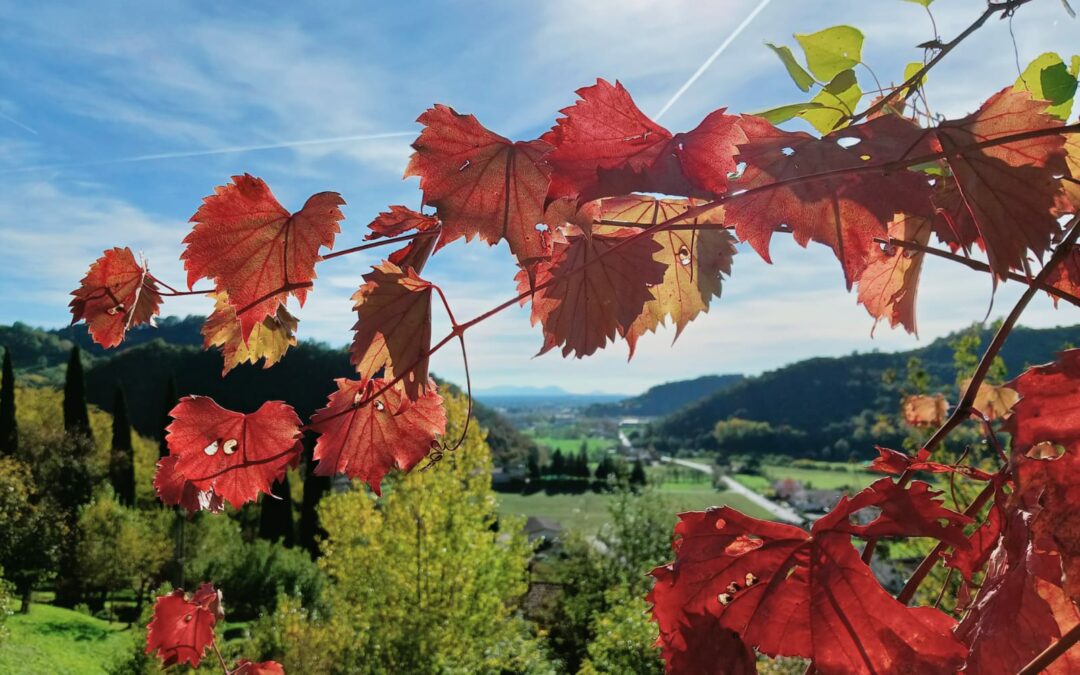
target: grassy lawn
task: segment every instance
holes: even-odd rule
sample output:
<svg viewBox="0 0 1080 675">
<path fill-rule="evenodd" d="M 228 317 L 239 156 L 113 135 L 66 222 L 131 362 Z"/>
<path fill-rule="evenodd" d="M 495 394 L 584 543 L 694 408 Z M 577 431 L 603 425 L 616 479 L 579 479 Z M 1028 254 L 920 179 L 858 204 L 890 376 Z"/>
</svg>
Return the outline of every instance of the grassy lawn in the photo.
<svg viewBox="0 0 1080 675">
<path fill-rule="evenodd" d="M 762 467 L 763 475 L 736 474 L 734 478 L 751 489 L 760 492 L 767 492 L 771 487 L 772 483 L 780 479 L 789 478 L 799 481 L 804 485 L 816 489 L 839 489 L 848 488 L 854 491 L 862 489 L 875 480 L 880 479 L 882 475 L 854 469 L 848 469 L 848 464 L 838 464 L 846 468 L 842 470 L 831 470 L 824 468 L 809 468 L 767 465 Z"/>
<path fill-rule="evenodd" d="M 135 631 L 125 630 L 125 624 L 107 622 L 73 611 L 42 604 L 33 604 L 28 615 L 14 614 L 8 618 L 6 625 L 10 632 L 9 638 L 0 646 L 0 673 L 33 675 L 38 674 L 76 675 L 105 673 L 105 667 L 131 648 Z"/>
<path fill-rule="evenodd" d="M 591 492 L 579 494 L 560 494 L 550 495 L 542 492 L 530 495 L 508 494 L 498 494 L 501 513 L 546 518 L 559 521 L 565 529 L 576 529 L 587 534 L 594 534 L 608 519 L 607 505 L 611 499 L 610 495 Z M 761 518 L 769 518 L 769 514 L 739 495 L 717 491 L 708 485 L 684 483 L 673 483 L 662 486 L 656 491 L 672 505 L 672 524 L 678 512 L 702 510 L 710 506 L 728 505 L 749 515 Z"/>
</svg>

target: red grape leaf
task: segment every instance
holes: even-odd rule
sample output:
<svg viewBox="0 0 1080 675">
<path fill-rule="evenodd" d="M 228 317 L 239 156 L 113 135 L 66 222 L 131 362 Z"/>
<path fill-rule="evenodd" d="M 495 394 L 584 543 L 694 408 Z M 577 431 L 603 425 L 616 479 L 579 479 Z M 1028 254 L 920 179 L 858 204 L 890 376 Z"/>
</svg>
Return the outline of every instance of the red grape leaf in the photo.
<svg viewBox="0 0 1080 675">
<path fill-rule="evenodd" d="M 891 475 L 900 475 L 907 471 L 922 471 L 934 473 L 958 473 L 976 480 L 990 480 L 992 475 L 974 467 L 959 465 L 951 465 L 928 461 L 930 454 L 926 449 L 920 449 L 914 458 L 904 453 L 880 446 L 875 446 L 880 455 L 872 461 L 869 467 L 870 470 Z"/>
<path fill-rule="evenodd" d="M 797 243 L 804 247 L 812 240 L 832 248 L 843 267 L 849 289 L 870 263 L 875 238 L 887 235 L 887 225 L 897 213 L 929 215 L 930 186 L 924 175 L 909 171 L 844 171 L 915 156 L 929 146 L 922 131 L 910 122 L 891 114 L 831 133 L 820 139 L 801 132 L 785 132 L 758 118 L 744 117 L 740 123 L 750 140 L 739 147 L 738 160 L 747 164 L 744 173 L 732 186 L 734 190 L 748 190 L 746 194 L 734 196 L 727 204 L 727 220 L 735 225 L 736 233 L 770 263 L 769 242 L 778 225 L 788 225 Z M 772 188 L 766 186 L 792 181 Z"/>
<path fill-rule="evenodd" d="M 543 286 L 532 295 L 532 323 L 543 325 L 544 341 L 540 355 L 561 344 L 564 358 L 573 352 L 579 358 L 593 353 L 618 335 L 625 335 L 652 296 L 650 287 L 662 282 L 666 269 L 652 257 L 661 249 L 652 237 L 633 238 L 640 233 L 626 229 L 613 229 L 592 236 L 574 235 L 554 244 L 552 258 L 536 265 L 535 286 Z M 524 293 L 530 289 L 530 280 L 525 269 L 517 274 L 519 292 Z"/>
<path fill-rule="evenodd" d="M 954 568 L 960 572 L 966 582 L 972 582 L 975 574 L 984 568 L 998 545 L 1004 523 L 1004 495 L 998 485 L 994 503 L 992 504 L 985 521 L 968 537 L 969 546 L 957 549 L 945 555 L 945 565 Z"/>
<path fill-rule="evenodd" d="M 939 394 L 930 395 L 920 394 L 906 396 L 902 403 L 902 411 L 906 422 L 912 426 L 921 427 L 938 427 L 944 422 L 947 415 L 949 405 L 943 395 Z"/>
<path fill-rule="evenodd" d="M 858 280 L 858 300 L 874 319 L 875 329 L 879 320 L 886 319 L 891 327 L 901 325 L 910 333 L 917 335 L 915 305 L 924 252 L 893 245 L 880 246 L 874 245 L 870 249 L 869 263 Z M 931 218 L 915 216 L 902 216 L 889 223 L 888 230 L 889 237 L 927 245 L 932 227 Z"/>
<path fill-rule="evenodd" d="M 1044 113 L 1046 102 L 1032 99 L 1029 92 L 1006 88 L 992 96 L 973 114 L 961 119 L 942 123 L 933 131 L 954 177 L 963 206 L 968 211 L 979 234 L 979 243 L 985 248 L 989 264 L 998 278 L 1004 278 L 1010 269 L 1022 269 L 1026 252 L 1030 250 L 1038 256 L 1048 250 L 1053 237 L 1060 231 L 1055 209 L 1061 186 L 1058 176 L 1067 173 L 1064 157 L 1064 138 L 1060 135 L 1041 136 L 980 149 L 960 149 L 965 146 L 1024 132 L 1062 126 L 1061 121 Z M 970 226 L 957 225 L 961 230 L 970 232 Z M 968 235 L 960 238 L 959 243 L 963 246 Z"/>
<path fill-rule="evenodd" d="M 267 661 L 259 663 L 254 663 L 246 660 L 238 663 L 237 668 L 231 672 L 231 675 L 286 675 L 282 665 L 273 661 Z"/>
<path fill-rule="evenodd" d="M 310 426 L 320 434 L 314 452 L 314 458 L 319 461 L 314 473 L 324 476 L 339 474 L 362 479 L 379 495 L 382 478 L 393 468 L 409 471 L 428 454 L 435 439 L 445 431 L 446 413 L 434 382 L 429 383 L 426 392 L 414 401 L 410 401 L 394 386 L 371 399 L 388 381 L 380 379 L 360 380 L 337 379 L 337 390 L 329 396 L 328 405 L 313 415 Z"/>
<path fill-rule="evenodd" d="M 431 308 L 433 285 L 420 278 L 412 268 L 404 270 L 390 262 L 383 262 L 363 277 L 366 283 L 353 295 L 358 320 L 353 327 L 355 334 L 351 349 L 352 361 L 362 379 L 370 379 L 385 367 L 384 378 L 390 380 L 398 376 L 408 397 L 414 400 L 424 393 L 429 383 L 428 372 L 431 331 Z"/>
<path fill-rule="evenodd" d="M 583 201 L 638 191 L 702 197 L 723 193 L 727 188 L 729 174 L 735 171 L 735 147 L 746 140 L 737 116 L 727 115 L 724 109 L 713 111 L 693 131 L 674 135 L 642 114 L 620 82 L 613 85 L 600 78 L 596 84 L 576 91 L 582 99 L 564 110 L 555 127 L 541 138 L 555 147 L 546 159 L 553 168 L 550 196 L 554 198 L 573 198 Z"/>
<path fill-rule="evenodd" d="M 670 675 L 753 675 L 757 673 L 755 652 L 744 644 L 736 633 L 721 626 L 717 618 L 710 613 L 687 615 L 686 624 L 671 634 L 661 633 L 658 639 L 666 665 L 666 672 Z"/>
<path fill-rule="evenodd" d="M 148 626 L 145 654 L 155 654 L 165 666 L 188 663 L 194 668 L 199 665 L 206 650 L 214 639 L 214 626 L 221 616 L 220 595 L 209 583 L 200 586 L 193 596 L 187 596 L 180 588 L 155 600 L 152 619 Z"/>
<path fill-rule="evenodd" d="M 184 241 L 187 246 L 181 257 L 188 273 L 189 289 L 200 278 L 212 279 L 218 291 L 225 291 L 240 319 L 242 338 L 246 341 L 251 332 L 264 318 L 274 316 L 291 292 L 303 306 L 309 286 L 315 277 L 314 267 L 319 258 L 319 247 L 331 247 L 343 216 L 339 207 L 345 203 L 338 193 L 324 192 L 312 195 L 301 210 L 292 215 L 277 201 L 264 181 L 247 174 L 233 177 L 233 183 L 218 187 L 191 218 L 195 225 Z"/>
<path fill-rule="evenodd" d="M 296 345 L 295 333 L 299 322 L 283 305 L 279 306 L 274 316 L 268 316 L 254 326 L 246 341 L 242 337 L 241 324 L 236 315 L 235 308 L 229 303 L 227 293 L 214 293 L 215 309 L 207 319 L 201 331 L 204 339 L 204 349 L 219 347 L 222 353 L 224 362 L 222 377 L 241 363 L 254 363 L 264 358 L 264 368 L 269 368 L 283 358 L 289 347 Z"/>
<path fill-rule="evenodd" d="M 1021 507 L 1007 517 L 1002 542 L 993 552 L 981 588 L 957 630 L 957 636 L 971 647 L 965 671 L 982 675 L 1012 675 L 1080 621 L 1080 613 L 1060 587 L 1061 566 L 1057 555 L 1040 549 L 1030 538 L 1029 525 L 1034 513 Z M 1044 672 L 1063 675 L 1080 671 L 1080 653 L 1070 650 Z"/>
<path fill-rule="evenodd" d="M 676 340 L 687 324 L 699 314 L 708 311 L 711 297 L 720 297 L 722 277 L 731 273 L 732 259 L 736 252 L 734 238 L 726 230 L 717 228 L 696 230 L 671 229 L 656 233 L 653 238 L 660 247 L 653 255 L 653 260 L 665 267 L 663 282 L 650 287 L 651 298 L 625 335 L 632 357 L 639 337 L 649 331 L 655 331 L 670 316 L 675 326 Z M 607 199 L 602 202 L 603 220 L 637 224 L 648 227 L 674 217 L 696 205 L 692 200 L 661 200 L 633 195 L 628 197 Z M 723 208 L 718 207 L 698 217 L 687 220 L 688 224 L 723 223 Z"/>
<path fill-rule="evenodd" d="M 422 232 L 430 231 L 440 224 L 436 217 L 420 213 L 401 205 L 391 205 L 388 211 L 382 212 L 367 226 L 371 231 L 365 236 L 365 240 L 371 240 L 383 237 L 396 237 L 411 231 Z"/>
<path fill-rule="evenodd" d="M 511 250 L 524 265 L 548 256 L 545 243 L 536 226 L 542 222 L 550 170 L 542 159 L 549 148 L 543 141 L 513 142 L 486 129 L 471 115 L 463 115 L 444 105 L 437 105 L 422 114 L 418 120 L 425 127 L 413 146 L 415 150 L 404 176 L 419 176 L 425 203 L 435 207 L 442 222 L 441 245 L 462 237 L 470 240 L 477 235 L 492 246 L 505 238 Z"/>
<path fill-rule="evenodd" d="M 221 512 L 224 508 L 223 499 L 212 490 L 201 490 L 176 470 L 176 464 L 179 459 L 178 455 L 170 455 L 158 461 L 153 486 L 163 504 L 183 507 L 190 515 L 203 509 L 214 513 Z"/>
<path fill-rule="evenodd" d="M 278 401 L 267 401 L 255 413 L 245 414 L 226 410 L 209 398 L 200 396 L 183 397 L 170 413 L 173 421 L 167 428 L 166 440 L 171 454 L 179 456 L 175 468 L 199 490 L 212 490 L 235 507 L 256 499 L 260 492 L 270 494 L 271 485 L 299 455 L 300 421 L 292 407 Z"/>
<path fill-rule="evenodd" d="M 1047 283 L 1060 290 L 1076 296 L 1080 296 L 1080 248 L 1074 245 L 1065 258 L 1051 271 L 1046 280 Z M 1056 308 L 1058 301 L 1058 296 L 1051 296 Z"/>
<path fill-rule="evenodd" d="M 74 297 L 70 304 L 73 324 L 81 320 L 87 321 L 89 334 L 95 342 L 107 349 L 121 344 L 127 330 L 133 326 L 146 323 L 153 325 L 153 317 L 159 314 L 161 299 L 156 282 L 149 274 L 145 265 L 138 262 L 129 248 L 113 248 L 104 252 L 103 256 L 94 262 L 76 290 L 71 293 Z"/>
<path fill-rule="evenodd" d="M 1067 593 L 1075 600 L 1080 601 L 1080 511 L 1075 507 L 1080 500 L 1080 348 L 1059 353 L 1055 363 L 1029 369 L 1009 384 L 1021 397 L 1002 429 L 1012 434 L 1012 451 L 1018 490 L 1042 506 L 1042 510 L 1035 518 L 1031 528 L 1054 542 L 1061 555 Z M 1050 458 L 1044 460 L 1038 450 L 1047 448 Z M 1055 452 L 1058 447 L 1064 448 L 1060 456 Z"/>
<path fill-rule="evenodd" d="M 851 534 L 867 537 L 892 536 L 935 536 L 963 546 L 963 517 L 944 508 L 926 484 L 916 483 L 906 490 L 889 479 L 881 479 L 851 499 L 843 498 L 831 513 L 816 522 L 809 534 L 794 526 L 753 519 L 727 507 L 682 515 L 676 529 L 675 562 L 652 571 L 657 580 L 649 597 L 663 636 L 682 630 L 691 615 L 708 613 L 718 617 L 720 625 L 739 634 L 745 643 L 768 655 L 810 658 L 821 672 L 953 672 L 962 664 L 966 650 L 950 634 L 955 623 L 946 615 L 930 607 L 908 608 L 883 589 L 851 543 Z M 866 525 L 851 524 L 859 509 L 878 506 L 881 515 Z"/>
</svg>

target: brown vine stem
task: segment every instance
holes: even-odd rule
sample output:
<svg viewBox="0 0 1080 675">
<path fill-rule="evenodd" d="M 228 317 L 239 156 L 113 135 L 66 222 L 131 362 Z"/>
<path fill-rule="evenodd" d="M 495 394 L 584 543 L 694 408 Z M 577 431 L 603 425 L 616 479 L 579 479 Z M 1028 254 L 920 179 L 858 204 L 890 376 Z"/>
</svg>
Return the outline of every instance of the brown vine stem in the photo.
<svg viewBox="0 0 1080 675">
<path fill-rule="evenodd" d="M 930 453 L 958 426 L 967 418 L 978 391 L 988 373 L 994 359 L 999 353 L 1019 318 L 1052 271 L 1065 259 L 1080 236 L 1080 213 L 1067 224 L 1069 233 L 1057 247 L 1047 263 L 1026 290 L 1005 319 L 984 353 L 962 398 L 945 422 L 939 427 L 923 446 Z M 872 559 L 877 539 L 868 539 L 862 555 L 863 562 L 869 563 Z M 908 469 L 897 480 L 897 484 L 901 487 L 907 486 L 915 473 Z"/>
<path fill-rule="evenodd" d="M 940 541 L 921 562 L 898 595 L 897 600 L 905 605 L 910 602 L 918 588 L 937 562 L 942 554 L 951 546 L 946 543 Z M 994 493 L 994 486 L 992 482 L 982 490 L 963 512 L 965 516 L 974 517 Z"/>
<path fill-rule="evenodd" d="M 429 236 L 435 236 L 439 234 L 441 230 L 440 226 L 429 230 L 423 231 L 401 236 L 376 240 L 370 243 L 357 246 L 329 253 L 320 257 L 323 261 L 379 247 L 412 240 Z"/>
<path fill-rule="evenodd" d="M 958 45 L 983 26 L 990 17 L 999 12 L 1007 15 L 1032 0 L 1007 0 L 999 3 L 988 2 L 985 11 L 969 26 L 952 40 L 939 46 L 938 51 L 927 63 L 904 82 L 866 110 L 849 118 L 849 123 L 853 124 L 872 115 L 891 103 L 901 92 L 905 92 L 901 103 L 906 102 L 917 89 L 916 84 L 921 81 L 930 70 Z"/>
<path fill-rule="evenodd" d="M 901 239 L 891 238 L 875 238 L 875 242 L 882 244 L 896 246 L 917 251 L 959 263 L 977 271 L 992 273 L 990 266 L 982 262 L 941 249 Z M 1068 292 L 1049 284 L 1042 284 L 1037 286 L 1042 290 L 1058 298 L 1080 307 L 1080 298 Z M 1032 285 L 1036 282 L 1031 278 L 1015 272 L 1009 272 L 1006 278 L 1028 285 Z"/>
<path fill-rule="evenodd" d="M 220 665 L 226 675 L 230 675 L 230 671 L 220 651 L 216 642 L 216 639 L 211 639 L 211 645 L 212 649 L 217 658 Z"/>
<path fill-rule="evenodd" d="M 1017 675 L 1035 675 L 1042 672 L 1058 658 L 1066 652 L 1080 640 L 1080 624 L 1077 624 L 1065 634 L 1056 642 L 1047 648 L 1019 671 Z"/>
</svg>

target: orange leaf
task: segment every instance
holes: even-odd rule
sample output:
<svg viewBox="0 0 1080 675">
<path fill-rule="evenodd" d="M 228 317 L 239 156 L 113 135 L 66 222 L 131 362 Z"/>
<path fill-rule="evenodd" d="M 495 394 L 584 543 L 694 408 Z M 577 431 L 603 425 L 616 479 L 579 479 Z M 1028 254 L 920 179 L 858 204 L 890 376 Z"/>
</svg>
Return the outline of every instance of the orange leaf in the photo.
<svg viewBox="0 0 1080 675">
<path fill-rule="evenodd" d="M 874 327 L 880 319 L 887 319 L 891 328 L 901 324 L 910 333 L 917 334 L 915 308 L 920 272 L 925 254 L 919 251 L 898 246 L 888 245 L 884 247 L 875 246 L 871 248 L 869 262 L 858 282 L 858 300 L 875 320 Z M 889 237 L 927 245 L 932 227 L 930 218 L 915 216 L 900 216 L 889 224 Z"/>
<path fill-rule="evenodd" d="M 1019 133 L 1062 126 L 1061 121 L 1044 113 L 1046 102 L 1032 99 L 1029 92 L 1007 88 L 997 93 L 985 102 L 978 111 L 960 120 L 944 122 L 934 132 L 955 180 L 963 207 L 971 219 L 971 224 L 979 233 L 978 243 L 985 248 L 989 263 L 997 278 L 1004 278 L 1010 269 L 1022 269 L 1027 250 L 1039 256 L 1049 249 L 1052 239 L 1060 230 L 1055 209 L 1061 187 L 1059 176 L 1067 173 L 1064 157 L 1064 138 L 1060 135 L 1048 135 L 974 150 L 961 147 Z"/>
<path fill-rule="evenodd" d="M 401 383 L 408 397 L 414 400 L 424 393 L 429 383 L 428 372 L 428 354 L 431 338 L 431 307 L 433 286 L 419 277 L 411 267 L 404 270 L 390 262 L 383 262 L 363 277 L 366 283 L 353 295 L 358 320 L 354 326 L 355 335 L 352 345 L 352 362 L 363 379 L 370 379 L 385 367 L 384 379 L 390 380 L 402 375 Z"/>
<path fill-rule="evenodd" d="M 181 256 L 188 274 L 189 289 L 200 277 L 213 280 L 218 290 L 228 293 L 229 301 L 239 316 L 242 337 L 246 342 L 252 330 L 265 318 L 274 316 L 280 306 L 284 305 L 290 292 L 303 306 L 309 286 L 315 277 L 314 266 L 318 260 L 320 247 L 331 247 L 339 230 L 338 222 L 344 218 L 339 207 L 345 203 L 336 192 L 324 192 L 313 195 L 299 212 L 290 215 L 275 198 L 264 181 L 246 174 L 232 177 L 234 183 L 216 188 L 190 220 L 196 225 L 184 240 L 187 247 Z"/>
<path fill-rule="evenodd" d="M 121 343 L 127 330 L 133 326 L 146 323 L 153 325 L 153 317 L 159 314 L 161 299 L 157 284 L 150 276 L 146 267 L 138 262 L 129 248 L 114 248 L 104 252 L 103 256 L 94 262 L 78 288 L 71 294 L 75 297 L 70 303 L 73 324 L 80 320 L 86 320 L 90 334 L 94 341 L 106 348 L 114 347 Z"/>
<path fill-rule="evenodd" d="M 907 423 L 914 426 L 940 426 L 945 420 L 948 409 L 948 403 L 941 394 L 929 395 L 916 394 L 906 397 L 902 404 L 903 415 Z"/>
<path fill-rule="evenodd" d="M 442 245 L 463 236 L 470 241 L 475 235 L 493 245 L 506 238 L 511 250 L 524 265 L 548 255 L 545 239 L 536 227 L 543 219 L 544 203 L 549 183 L 549 169 L 542 160 L 549 147 L 543 141 L 513 142 L 486 129 L 471 115 L 463 115 L 444 105 L 435 105 L 417 119 L 426 127 L 413 145 L 415 150 L 404 176 L 419 176 L 425 203 L 435 207 L 443 224 Z"/>
<path fill-rule="evenodd" d="M 276 314 L 265 318 L 253 328 L 246 342 L 242 337 L 241 323 L 236 316 L 235 308 L 229 303 L 227 293 L 215 293 L 215 309 L 207 319 L 201 331 L 204 339 L 204 349 L 220 347 L 224 361 L 223 376 L 241 363 L 255 363 L 261 359 L 265 359 L 263 367 L 268 368 L 281 360 L 290 346 L 296 346 L 295 332 L 298 325 L 297 319 L 289 313 L 284 305 L 278 307 Z"/>
<path fill-rule="evenodd" d="M 330 395 L 327 406 L 314 414 L 310 425 L 319 435 L 313 456 L 319 462 L 315 469 L 316 475 L 329 476 L 340 474 L 362 479 L 379 495 L 382 478 L 394 467 L 408 472 L 427 455 L 435 438 L 445 431 L 446 413 L 434 383 L 428 383 L 428 391 L 415 401 L 407 400 L 398 389 L 393 387 L 372 398 L 388 381 L 380 379 L 355 381 L 346 379 L 337 379 L 338 390 Z"/>
<path fill-rule="evenodd" d="M 625 335 L 652 296 L 650 287 L 663 281 L 665 267 L 652 258 L 661 248 L 652 237 L 643 237 L 630 241 L 639 233 L 619 228 L 611 233 L 572 236 L 554 245 L 552 259 L 536 265 L 535 287 L 545 286 L 532 295 L 532 323 L 543 325 L 544 342 L 539 354 L 561 345 L 564 358 L 573 352 L 579 358 L 593 353 L 618 335 Z M 531 286 L 526 270 L 517 274 L 519 292 L 527 292 Z"/>
</svg>

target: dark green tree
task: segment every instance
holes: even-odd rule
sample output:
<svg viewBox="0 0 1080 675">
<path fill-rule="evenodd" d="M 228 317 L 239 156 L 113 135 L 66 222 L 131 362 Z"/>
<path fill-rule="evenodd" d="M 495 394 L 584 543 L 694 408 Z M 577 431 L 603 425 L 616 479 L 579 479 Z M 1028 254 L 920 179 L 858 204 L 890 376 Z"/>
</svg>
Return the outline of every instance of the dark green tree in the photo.
<svg viewBox="0 0 1080 675">
<path fill-rule="evenodd" d="M 634 461 L 633 467 L 630 473 L 629 481 L 631 486 L 644 486 L 647 482 L 646 474 L 642 460 L 640 458 Z"/>
<path fill-rule="evenodd" d="M 542 475 L 540 461 L 539 449 L 535 447 L 531 447 L 528 451 L 527 468 L 527 473 L 528 477 L 531 482 L 538 482 L 542 479 Z"/>
<path fill-rule="evenodd" d="M 66 371 L 63 404 L 64 428 L 69 434 L 89 436 L 91 433 L 85 393 L 85 382 L 79 345 L 74 345 L 71 351 Z"/>
<path fill-rule="evenodd" d="M 16 417 L 15 390 L 15 381 L 10 348 L 5 348 L 2 369 L 2 382 L 0 382 L 0 456 L 15 456 L 18 446 L 18 430 Z"/>
<path fill-rule="evenodd" d="M 562 451 L 557 449 L 553 455 L 550 467 L 550 471 L 551 475 L 558 478 L 564 476 L 566 473 L 566 461 Z"/>
<path fill-rule="evenodd" d="M 296 537 L 293 513 L 293 505 L 287 473 L 280 480 L 275 482 L 271 489 L 272 495 L 263 497 L 260 503 L 259 537 L 272 542 L 279 541 L 287 548 L 291 548 L 295 545 Z"/>
<path fill-rule="evenodd" d="M 578 454 L 575 460 L 575 470 L 574 475 L 580 478 L 588 479 L 590 476 L 590 472 L 588 466 L 588 447 L 587 442 L 583 439 Z"/>
<path fill-rule="evenodd" d="M 319 555 L 318 540 L 326 534 L 320 526 L 318 515 L 318 506 L 324 495 L 330 490 L 330 477 L 315 475 L 314 470 L 313 449 L 315 443 L 311 434 L 305 434 L 304 439 L 303 467 L 304 473 L 303 494 L 298 525 L 298 543 L 314 558 Z"/>
<path fill-rule="evenodd" d="M 166 429 L 171 421 L 170 412 L 176 405 L 178 401 L 178 397 L 175 379 L 171 374 L 167 379 L 163 410 L 159 427 L 159 459 L 163 458 L 169 455 L 169 451 L 166 439 Z"/>
<path fill-rule="evenodd" d="M 594 475 L 597 480 L 601 482 L 606 482 L 610 476 L 612 476 L 614 472 L 614 463 L 610 456 L 605 455 L 598 464 Z"/>
<path fill-rule="evenodd" d="M 112 438 L 109 468 L 109 478 L 118 502 L 122 505 L 130 507 L 135 505 L 135 479 L 132 435 L 126 399 L 123 388 L 117 383 L 114 393 Z"/>
</svg>

